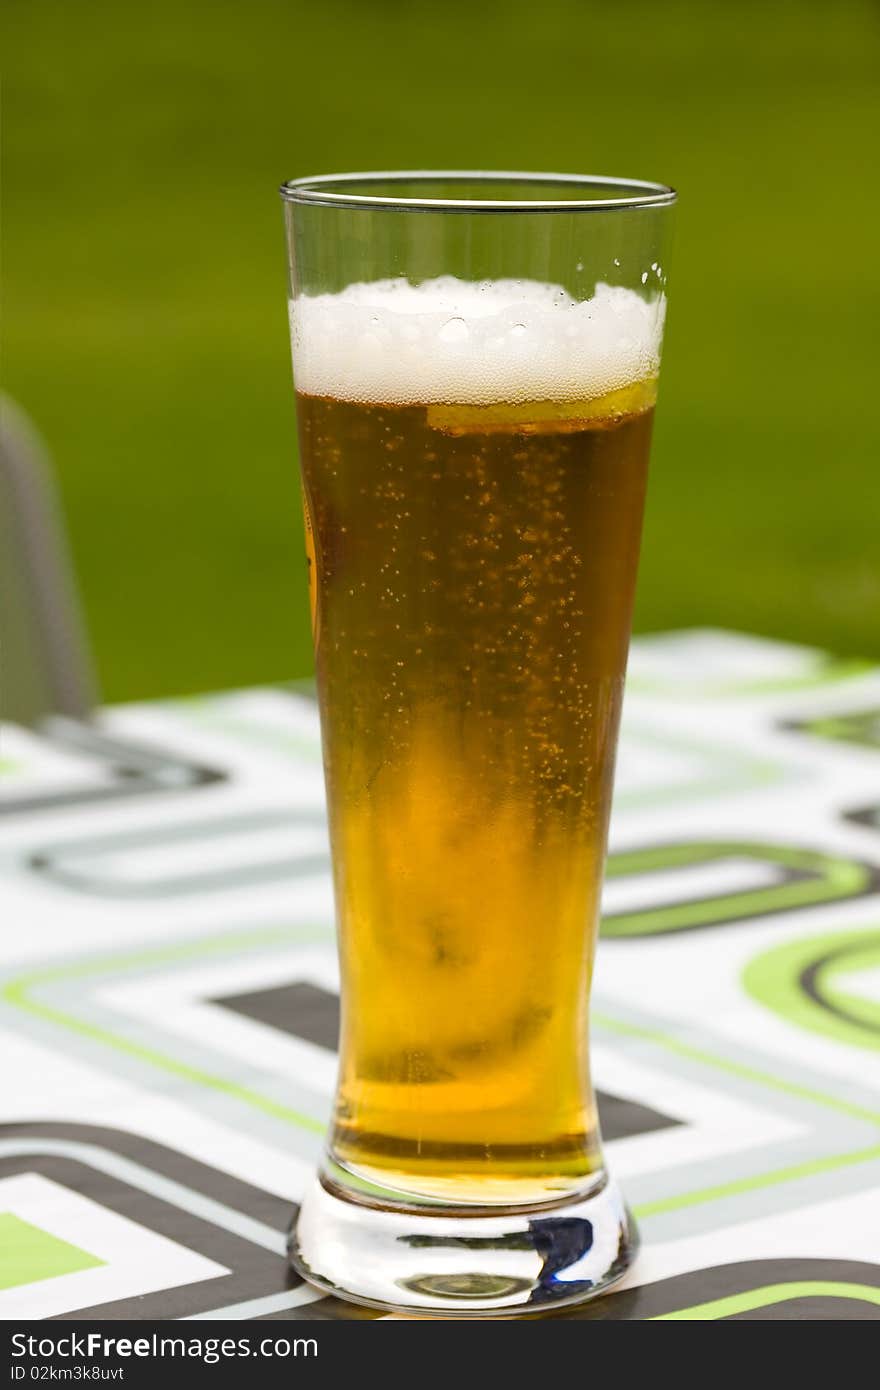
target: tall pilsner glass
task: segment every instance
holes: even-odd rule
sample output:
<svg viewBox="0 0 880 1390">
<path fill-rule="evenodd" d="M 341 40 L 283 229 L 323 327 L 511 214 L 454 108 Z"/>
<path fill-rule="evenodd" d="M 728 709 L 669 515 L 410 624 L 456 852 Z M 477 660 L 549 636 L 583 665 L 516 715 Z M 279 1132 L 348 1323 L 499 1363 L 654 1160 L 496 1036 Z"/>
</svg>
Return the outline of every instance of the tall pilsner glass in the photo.
<svg viewBox="0 0 880 1390">
<path fill-rule="evenodd" d="M 455 1315 L 527 1312 L 582 1301 L 621 1276 L 635 1252 L 634 1226 L 603 1159 L 588 1053 L 589 998 L 665 305 L 665 244 L 674 192 L 660 185 L 601 178 L 530 174 L 382 173 L 301 179 L 283 185 L 290 263 L 290 307 L 314 638 L 337 911 L 342 1002 L 338 1089 L 323 1168 L 306 1195 L 290 1240 L 293 1265 L 315 1285 L 367 1305 Z"/>
</svg>

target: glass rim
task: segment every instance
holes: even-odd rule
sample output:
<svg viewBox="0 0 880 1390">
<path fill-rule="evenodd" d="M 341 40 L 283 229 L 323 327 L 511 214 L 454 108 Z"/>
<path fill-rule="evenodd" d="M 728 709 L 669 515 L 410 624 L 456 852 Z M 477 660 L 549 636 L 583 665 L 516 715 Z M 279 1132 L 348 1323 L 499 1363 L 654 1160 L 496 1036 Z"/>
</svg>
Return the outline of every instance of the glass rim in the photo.
<svg viewBox="0 0 880 1390">
<path fill-rule="evenodd" d="M 676 189 L 661 183 L 609 176 L 535 172 L 455 170 L 408 170 L 404 171 L 369 171 L 301 177 L 283 182 L 279 191 L 284 202 L 348 209 L 435 212 L 481 212 L 507 214 L 558 212 L 582 213 L 669 206 L 677 201 Z M 584 198 L 452 198 L 417 196 L 382 196 L 351 191 L 359 185 L 380 183 L 409 183 L 414 182 L 497 184 L 513 182 L 584 190 Z M 611 190 L 612 197 L 588 197 L 588 191 Z"/>
</svg>

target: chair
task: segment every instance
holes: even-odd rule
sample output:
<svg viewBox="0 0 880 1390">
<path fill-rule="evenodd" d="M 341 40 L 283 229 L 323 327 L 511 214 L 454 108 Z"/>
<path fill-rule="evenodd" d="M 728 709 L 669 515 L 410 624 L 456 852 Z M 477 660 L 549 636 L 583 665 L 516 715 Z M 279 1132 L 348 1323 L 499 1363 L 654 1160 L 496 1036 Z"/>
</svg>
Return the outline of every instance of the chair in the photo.
<svg viewBox="0 0 880 1390">
<path fill-rule="evenodd" d="M 53 715 L 86 720 L 97 702 L 97 686 L 47 449 L 22 410 L 6 397 L 0 403 L 0 717 L 33 727 Z"/>
</svg>

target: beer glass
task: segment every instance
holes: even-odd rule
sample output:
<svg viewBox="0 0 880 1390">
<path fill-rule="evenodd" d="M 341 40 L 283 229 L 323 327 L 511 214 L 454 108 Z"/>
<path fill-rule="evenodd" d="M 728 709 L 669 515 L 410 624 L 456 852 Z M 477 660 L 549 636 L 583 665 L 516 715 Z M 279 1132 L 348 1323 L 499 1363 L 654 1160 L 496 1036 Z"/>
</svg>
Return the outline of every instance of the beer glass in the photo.
<svg viewBox="0 0 880 1390">
<path fill-rule="evenodd" d="M 335 891 L 342 999 L 338 1086 L 324 1162 L 303 1202 L 291 1236 L 291 1260 L 304 1277 L 327 1291 L 372 1306 L 458 1316 L 531 1312 L 585 1300 L 622 1276 L 636 1247 L 633 1223 L 603 1160 L 588 1053 L 589 998 L 666 296 L 666 240 L 674 192 L 661 184 L 569 175 L 416 172 L 343 175 L 294 180 L 282 186 L 290 261 L 290 310 L 313 629 Z"/>
</svg>

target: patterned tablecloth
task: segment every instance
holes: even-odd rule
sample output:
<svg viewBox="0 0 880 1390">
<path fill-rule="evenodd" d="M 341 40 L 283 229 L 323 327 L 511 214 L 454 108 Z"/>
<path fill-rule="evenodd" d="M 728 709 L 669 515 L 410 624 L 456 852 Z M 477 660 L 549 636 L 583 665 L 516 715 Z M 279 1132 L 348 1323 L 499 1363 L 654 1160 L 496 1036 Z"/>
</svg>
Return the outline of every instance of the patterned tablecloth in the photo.
<svg viewBox="0 0 880 1390">
<path fill-rule="evenodd" d="M 373 1316 L 299 1286 L 284 1266 L 284 1228 L 319 1151 L 334 1080 L 337 980 L 316 709 L 306 690 L 258 689 L 206 698 L 109 708 L 92 731 L 61 722 L 41 736 L 6 728 L 0 756 L 0 1318 L 316 1318 Z M 637 640 L 632 653 L 593 1016 L 593 1053 L 608 1155 L 640 1220 L 644 1249 L 627 1283 L 574 1318 L 880 1318 L 880 669 L 726 632 L 685 632 Z"/>
</svg>

